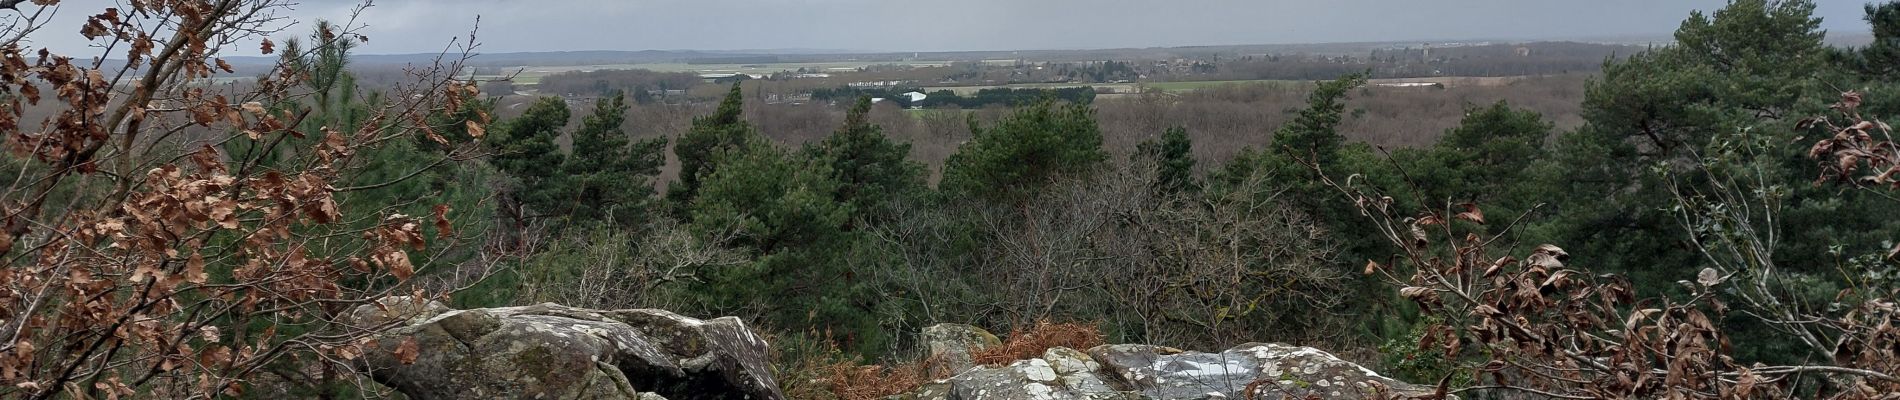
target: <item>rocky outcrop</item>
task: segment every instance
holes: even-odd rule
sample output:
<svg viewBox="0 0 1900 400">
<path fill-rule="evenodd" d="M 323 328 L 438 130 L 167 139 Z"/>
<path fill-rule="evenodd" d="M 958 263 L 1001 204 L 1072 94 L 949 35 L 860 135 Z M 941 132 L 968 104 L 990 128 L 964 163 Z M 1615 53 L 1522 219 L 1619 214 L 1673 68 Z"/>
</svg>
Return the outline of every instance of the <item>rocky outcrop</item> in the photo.
<svg viewBox="0 0 1900 400">
<path fill-rule="evenodd" d="M 730 317 L 704 321 L 657 310 L 598 311 L 547 304 L 522 307 L 451 310 L 436 303 L 394 298 L 356 309 L 350 314 L 358 327 L 393 324 L 397 327 L 378 337 L 363 359 L 372 378 L 416 400 L 451 399 L 626 399 L 654 400 L 735 399 L 775 400 L 784 398 L 770 374 L 766 343 L 738 319 Z"/>
<path fill-rule="evenodd" d="M 1017 361 L 1006 366 L 976 368 L 950 378 L 926 384 L 906 399 L 931 400 L 992 399 L 997 400 L 1126 400 L 1146 399 L 1139 393 L 1113 387 L 1100 373 L 1102 366 L 1084 353 L 1070 348 L 1051 348 L 1039 358 Z"/>
<path fill-rule="evenodd" d="M 1219 353 L 1188 352 L 1170 348 L 1144 345 L 1115 345 L 1099 346 L 1088 351 L 1092 358 L 1103 365 L 1104 371 L 1137 392 L 1159 399 L 1232 398 L 1355 399 L 1401 397 L 1407 398 L 1431 393 L 1433 389 L 1387 378 L 1360 366 L 1314 348 L 1279 344 L 1248 343 Z"/>
<path fill-rule="evenodd" d="M 767 344 L 736 317 L 700 320 L 658 310 L 599 311 L 548 304 L 520 307 L 453 310 L 431 301 L 399 297 L 352 309 L 347 318 L 358 327 L 388 328 L 370 344 L 360 359 L 371 378 L 413 399 L 686 400 L 717 399 L 777 400 L 785 398 L 770 373 Z M 1317 349 L 1279 344 L 1246 344 L 1218 353 L 1202 353 L 1148 345 L 1104 345 L 1085 350 L 1055 347 L 1034 358 L 997 366 L 971 366 L 971 353 L 999 343 L 994 334 L 968 325 L 940 325 L 927 328 L 920 340 L 947 379 L 932 381 L 900 399 L 931 400 L 1086 400 L 1295 398 L 1320 400 L 1408 397 L 1430 394 L 1432 389 L 1390 379 Z"/>
<path fill-rule="evenodd" d="M 932 359 L 930 375 L 950 375 L 969 370 L 975 366 L 972 356 L 978 350 L 986 347 L 1000 345 L 1000 340 L 993 334 L 981 328 L 960 324 L 938 324 L 923 329 L 920 335 L 920 343 L 924 344 L 927 359 Z"/>
<path fill-rule="evenodd" d="M 1052 347 L 1039 358 L 1019 361 L 1007 365 L 976 368 L 928 384 L 904 398 L 922 400 L 1081 400 L 1294 398 L 1299 399 L 1351 399 L 1409 397 L 1430 394 L 1433 388 L 1393 380 L 1314 348 L 1275 344 L 1248 343 L 1219 353 L 1202 353 L 1149 345 L 1104 345 L 1084 351 Z M 926 345 L 934 346 L 929 335 L 922 338 Z"/>
</svg>

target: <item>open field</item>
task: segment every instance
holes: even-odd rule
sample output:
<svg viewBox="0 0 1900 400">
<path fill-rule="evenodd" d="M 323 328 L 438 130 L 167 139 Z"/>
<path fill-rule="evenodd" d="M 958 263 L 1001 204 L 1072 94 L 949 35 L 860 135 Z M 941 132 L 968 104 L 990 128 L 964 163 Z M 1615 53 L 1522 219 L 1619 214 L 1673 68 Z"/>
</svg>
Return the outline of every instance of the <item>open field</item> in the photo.
<svg viewBox="0 0 1900 400">
<path fill-rule="evenodd" d="M 1092 84 L 1064 83 L 1048 83 L 972 86 L 945 86 L 924 88 L 926 92 L 949 90 L 961 95 L 968 95 L 984 89 L 999 88 L 1026 89 L 1042 89 L 1084 87 L 1107 88 L 1118 94 L 1139 93 L 1144 89 L 1153 89 L 1165 92 L 1189 92 L 1197 90 L 1234 85 L 1305 85 L 1313 82 L 1302 80 L 1225 80 L 1223 81 L 1195 81 Z M 1374 87 L 1385 85 L 1410 84 L 1441 84 L 1448 87 L 1459 86 L 1493 87 L 1505 85 L 1531 77 L 1515 76 L 1517 77 L 1437 77 L 1415 78 L 1371 79 L 1367 85 Z"/>
<path fill-rule="evenodd" d="M 766 74 L 804 69 L 821 72 L 834 71 L 853 71 L 866 67 L 878 65 L 900 65 L 916 67 L 948 66 L 948 61 L 877 62 L 869 61 L 838 61 L 833 62 L 783 63 L 755 64 L 703 64 L 669 63 L 615 64 L 568 66 L 530 66 L 509 68 L 505 71 L 515 72 L 515 83 L 531 85 L 539 82 L 541 78 L 559 73 L 622 69 L 642 69 L 660 72 L 729 73 Z M 494 78 L 500 75 L 482 75 L 477 78 Z"/>
<path fill-rule="evenodd" d="M 1054 89 L 1084 87 L 1104 88 L 1112 90 L 1117 93 L 1138 93 L 1138 84 L 1087 84 L 1065 83 L 1036 83 L 1030 84 L 993 85 L 979 86 L 951 86 L 929 87 L 923 88 L 926 93 L 942 90 L 949 90 L 961 96 L 971 95 L 985 89 L 1005 88 L 1014 89 Z"/>
</svg>

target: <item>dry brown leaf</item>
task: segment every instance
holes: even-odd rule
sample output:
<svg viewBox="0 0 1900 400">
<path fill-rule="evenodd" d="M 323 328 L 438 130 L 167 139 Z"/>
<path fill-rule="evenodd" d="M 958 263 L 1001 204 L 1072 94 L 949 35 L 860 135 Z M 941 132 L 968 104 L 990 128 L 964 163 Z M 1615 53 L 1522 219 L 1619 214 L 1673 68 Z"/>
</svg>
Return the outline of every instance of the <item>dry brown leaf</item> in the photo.
<svg viewBox="0 0 1900 400">
<path fill-rule="evenodd" d="M 1478 224 L 1486 224 L 1486 222 L 1483 214 L 1476 204 L 1472 203 L 1465 203 L 1460 206 L 1466 210 L 1454 216 L 1454 218 L 1474 222 Z"/>
<path fill-rule="evenodd" d="M 1568 258 L 1568 254 L 1561 249 L 1553 245 L 1545 244 L 1536 248 L 1527 260 L 1528 264 L 1552 270 L 1564 267 L 1563 260 Z"/>
<path fill-rule="evenodd" d="M 1514 257 L 1506 256 L 1493 262 L 1486 270 L 1483 275 L 1483 277 L 1488 278 L 1494 277 L 1502 271 L 1506 267 L 1517 263 L 1517 261 Z"/>
<path fill-rule="evenodd" d="M 1725 279 L 1713 268 L 1704 268 L 1698 273 L 1697 280 L 1698 283 L 1705 287 L 1712 287 L 1721 283 Z"/>
<path fill-rule="evenodd" d="M 480 139 L 485 136 L 485 127 L 481 124 L 471 120 L 465 122 L 466 130 L 468 135 L 476 139 Z"/>
<path fill-rule="evenodd" d="M 1413 245 L 1417 247 L 1423 247 L 1429 244 L 1429 238 L 1426 231 L 1418 224 L 1414 223 L 1409 226 L 1409 230 L 1413 238 Z"/>
<path fill-rule="evenodd" d="M 414 337 L 408 337 L 396 348 L 393 354 L 399 362 L 405 365 L 414 364 L 419 356 L 419 345 L 417 341 Z"/>
<path fill-rule="evenodd" d="M 453 236 L 454 232 L 453 226 L 447 215 L 452 209 L 446 204 L 439 204 L 433 207 L 434 222 L 438 233 L 438 238 L 447 238 Z"/>
<path fill-rule="evenodd" d="M 345 360 L 354 360 L 361 356 L 361 347 L 354 344 L 348 344 L 332 349 L 332 353 Z"/>
<path fill-rule="evenodd" d="M 208 280 L 208 274 L 206 271 L 206 263 L 200 254 L 194 253 L 187 259 L 186 269 L 184 278 L 188 282 L 196 284 L 205 284 Z"/>
</svg>

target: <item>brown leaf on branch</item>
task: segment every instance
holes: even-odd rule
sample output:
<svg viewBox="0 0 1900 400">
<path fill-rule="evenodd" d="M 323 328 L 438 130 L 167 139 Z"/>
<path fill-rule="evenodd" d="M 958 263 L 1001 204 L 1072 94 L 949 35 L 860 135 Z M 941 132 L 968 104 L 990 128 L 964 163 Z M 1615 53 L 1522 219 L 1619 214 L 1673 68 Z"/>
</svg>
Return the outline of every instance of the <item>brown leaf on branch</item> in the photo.
<svg viewBox="0 0 1900 400">
<path fill-rule="evenodd" d="M 1704 268 L 1698 273 L 1697 282 L 1704 287 L 1712 287 L 1718 285 L 1724 280 L 1720 273 L 1713 268 Z"/>
<path fill-rule="evenodd" d="M 1504 268 L 1517 263 L 1518 262 L 1516 258 L 1509 256 L 1505 256 L 1492 263 L 1486 270 L 1483 275 L 1484 278 L 1491 278 L 1497 276 Z"/>
<path fill-rule="evenodd" d="M 472 120 L 465 122 L 466 130 L 467 134 L 473 138 L 480 139 L 485 136 L 485 129 L 483 125 Z"/>
<path fill-rule="evenodd" d="M 1841 100 L 1833 105 L 1832 108 L 1838 111 L 1846 113 L 1851 113 L 1858 109 L 1862 103 L 1863 99 L 1863 95 L 1857 91 L 1848 91 L 1841 94 Z"/>
<path fill-rule="evenodd" d="M 1481 225 L 1486 223 L 1483 213 L 1475 203 L 1465 203 L 1460 205 L 1465 211 L 1462 212 L 1455 215 L 1454 218 L 1473 222 Z"/>
<path fill-rule="evenodd" d="M 1567 259 L 1570 256 L 1562 249 L 1550 244 L 1545 244 L 1537 247 L 1527 259 L 1527 263 L 1550 270 L 1560 269 L 1564 266 L 1563 260 Z"/>
<path fill-rule="evenodd" d="M 434 222 L 439 238 L 447 238 L 454 235 L 453 225 L 446 215 L 452 210 L 447 204 L 437 204 L 433 209 Z"/>
<path fill-rule="evenodd" d="M 206 262 L 200 254 L 194 253 L 188 258 L 186 270 L 184 276 L 185 281 L 195 284 L 205 284 L 208 280 L 208 274 L 206 270 Z"/>
</svg>

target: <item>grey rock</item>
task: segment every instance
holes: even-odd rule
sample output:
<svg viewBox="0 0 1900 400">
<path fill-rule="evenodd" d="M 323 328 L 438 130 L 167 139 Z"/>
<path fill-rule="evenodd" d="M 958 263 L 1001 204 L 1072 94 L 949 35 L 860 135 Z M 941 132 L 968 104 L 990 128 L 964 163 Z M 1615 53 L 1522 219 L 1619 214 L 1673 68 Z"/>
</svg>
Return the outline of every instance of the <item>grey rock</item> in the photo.
<svg viewBox="0 0 1900 400">
<path fill-rule="evenodd" d="M 1318 349 L 1280 344 L 1249 343 L 1218 353 L 1203 353 L 1150 345 L 1104 345 L 1084 352 L 1066 348 L 1051 348 L 1038 358 L 1013 362 L 1002 366 L 979 366 L 925 385 L 905 395 L 892 397 L 898 400 L 1025 400 L 1268 399 L 1318 399 L 1322 400 L 1409 397 L 1432 394 L 1432 388 L 1390 379 Z M 936 332 L 956 331 L 932 327 Z"/>
<path fill-rule="evenodd" d="M 1065 348 L 1051 348 L 1040 358 L 1018 361 L 1005 366 L 976 368 L 948 379 L 927 384 L 905 398 L 921 400 L 964 400 L 985 399 L 1008 400 L 1129 400 L 1144 399 L 1139 394 L 1113 388 L 1098 372 L 1102 367 L 1083 352 Z"/>
<path fill-rule="evenodd" d="M 596 311 L 549 304 L 519 307 L 459 310 L 399 298 L 380 307 L 368 304 L 350 312 L 354 324 L 396 323 L 401 325 L 377 337 L 362 358 L 372 379 L 417 400 L 450 399 L 624 399 L 655 400 L 744 399 L 775 400 L 785 398 L 770 375 L 766 343 L 735 317 L 704 321 L 657 310 Z M 403 343 L 413 340 L 418 345 L 413 363 L 403 363 L 396 353 Z"/>
<path fill-rule="evenodd" d="M 951 375 L 967 371 L 975 367 L 972 356 L 976 351 L 986 347 L 1000 345 L 1000 341 L 997 336 L 979 327 L 961 324 L 939 324 L 923 328 L 919 338 L 926 352 L 925 356 L 934 361 L 928 374 L 937 375 Z"/>
<path fill-rule="evenodd" d="M 1099 362 L 1118 380 L 1147 396 L 1168 399 L 1236 399 L 1249 398 L 1247 391 L 1252 390 L 1253 398 L 1350 399 L 1381 398 L 1395 394 L 1408 397 L 1432 393 L 1432 389 L 1391 379 L 1317 349 L 1283 344 L 1248 343 L 1220 353 L 1185 352 L 1170 348 L 1142 345 L 1107 345 L 1089 350 L 1093 359 Z"/>
</svg>

